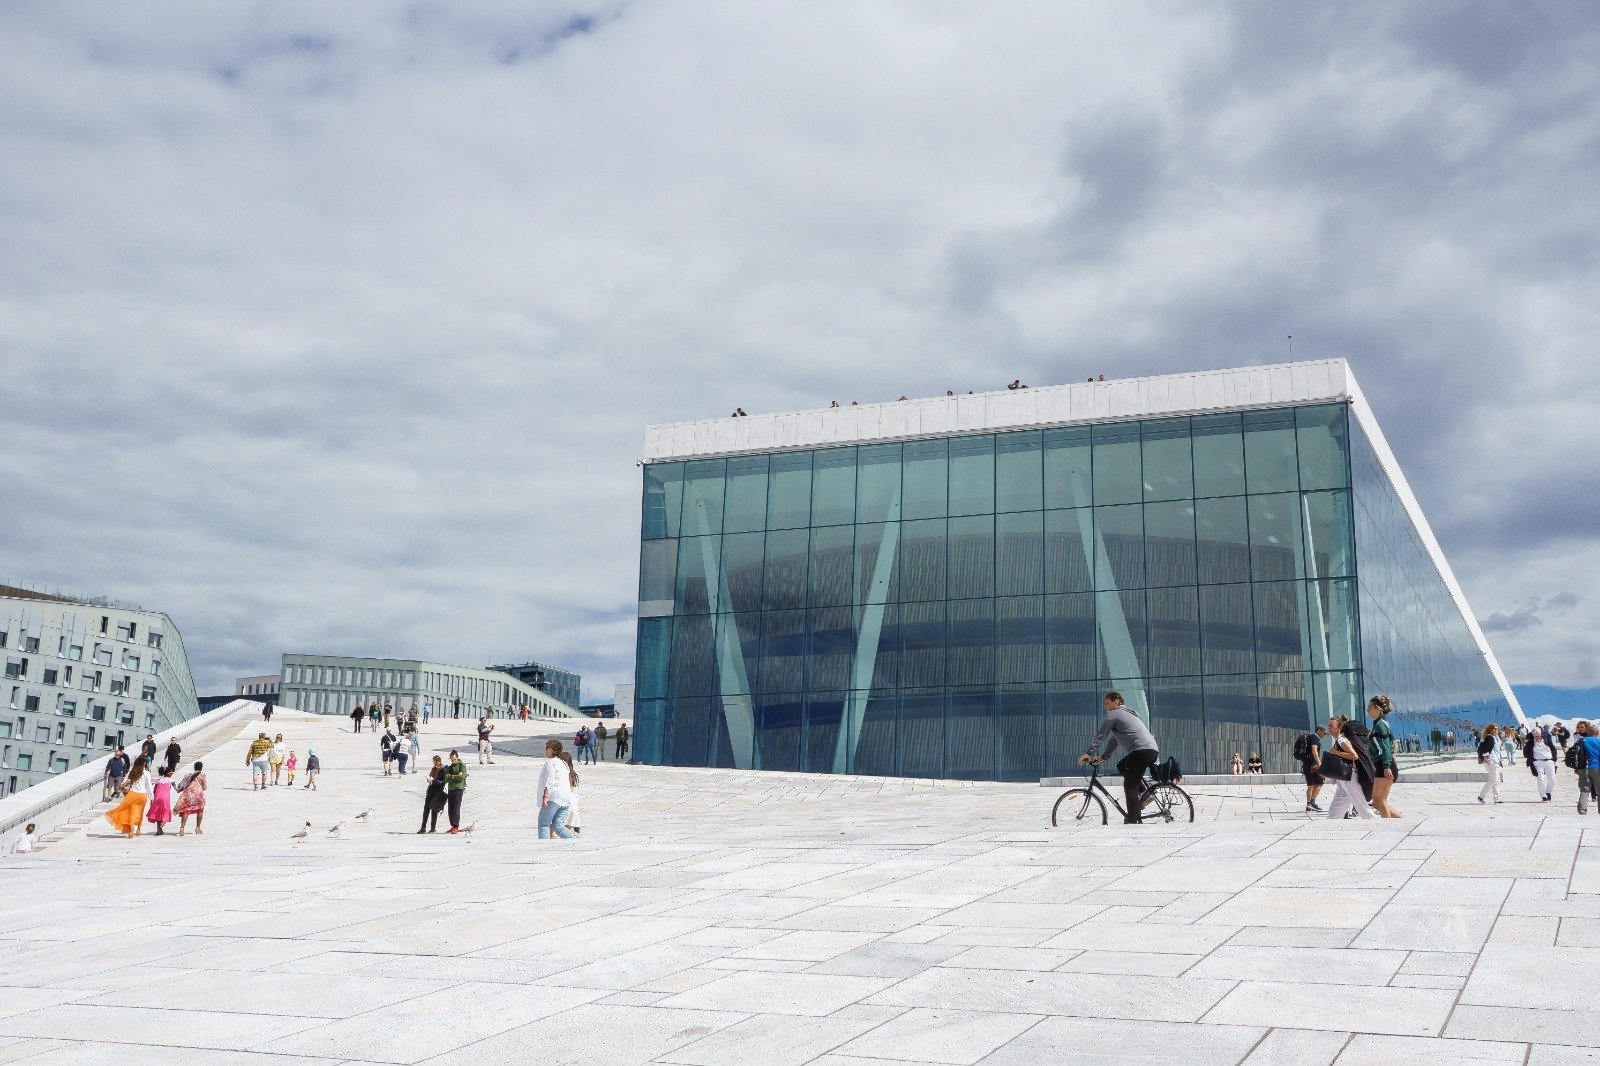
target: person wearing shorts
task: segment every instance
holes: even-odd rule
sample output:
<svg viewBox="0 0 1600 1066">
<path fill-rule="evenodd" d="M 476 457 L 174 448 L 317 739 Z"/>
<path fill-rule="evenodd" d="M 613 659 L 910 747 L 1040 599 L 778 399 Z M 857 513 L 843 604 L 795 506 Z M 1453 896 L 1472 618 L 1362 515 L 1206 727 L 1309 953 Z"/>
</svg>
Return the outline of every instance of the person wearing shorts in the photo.
<svg viewBox="0 0 1600 1066">
<path fill-rule="evenodd" d="M 269 757 L 274 744 L 264 733 L 260 733 L 248 750 L 246 760 L 252 771 L 252 785 L 254 791 L 269 788 L 268 779 L 270 770 Z"/>
<path fill-rule="evenodd" d="M 1306 787 L 1306 812 L 1319 812 L 1323 810 L 1317 802 L 1317 798 L 1325 779 L 1321 771 L 1321 742 L 1326 739 L 1327 729 L 1323 726 L 1317 726 L 1315 730 L 1316 741 L 1302 761 L 1302 770 Z"/>
<path fill-rule="evenodd" d="M 480 765 L 486 763 L 493 765 L 491 735 L 494 727 L 485 716 L 480 716 L 477 728 L 478 738 L 478 754 Z"/>
</svg>

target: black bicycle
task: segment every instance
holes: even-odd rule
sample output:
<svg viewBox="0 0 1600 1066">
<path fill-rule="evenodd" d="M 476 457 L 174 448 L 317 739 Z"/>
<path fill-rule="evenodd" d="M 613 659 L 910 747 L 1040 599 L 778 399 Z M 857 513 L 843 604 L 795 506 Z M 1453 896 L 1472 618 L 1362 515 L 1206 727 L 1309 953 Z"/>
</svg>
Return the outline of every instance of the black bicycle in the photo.
<svg viewBox="0 0 1600 1066">
<path fill-rule="evenodd" d="M 1107 801 L 1125 820 L 1127 812 L 1112 792 L 1099 779 L 1100 763 L 1090 763 L 1090 776 L 1085 786 L 1069 789 L 1058 798 L 1052 810 L 1052 826 L 1059 826 L 1066 822 L 1091 821 L 1097 812 L 1102 825 L 1108 824 Z M 1195 820 L 1192 798 L 1178 786 L 1169 782 L 1147 783 L 1141 795 L 1141 818 L 1145 820 L 1158 819 L 1167 823 Z"/>
</svg>

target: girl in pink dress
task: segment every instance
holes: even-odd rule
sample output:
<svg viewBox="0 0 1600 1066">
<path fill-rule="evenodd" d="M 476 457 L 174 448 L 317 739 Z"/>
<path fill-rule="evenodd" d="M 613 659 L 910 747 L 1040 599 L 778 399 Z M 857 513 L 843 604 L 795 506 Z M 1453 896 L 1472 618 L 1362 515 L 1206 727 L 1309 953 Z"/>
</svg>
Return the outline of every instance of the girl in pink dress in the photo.
<svg viewBox="0 0 1600 1066">
<path fill-rule="evenodd" d="M 168 766 L 163 766 L 153 788 L 153 793 L 146 819 L 156 825 L 156 835 L 164 835 L 164 825 L 172 820 L 173 815 L 172 798 L 173 791 L 172 768 Z"/>
</svg>

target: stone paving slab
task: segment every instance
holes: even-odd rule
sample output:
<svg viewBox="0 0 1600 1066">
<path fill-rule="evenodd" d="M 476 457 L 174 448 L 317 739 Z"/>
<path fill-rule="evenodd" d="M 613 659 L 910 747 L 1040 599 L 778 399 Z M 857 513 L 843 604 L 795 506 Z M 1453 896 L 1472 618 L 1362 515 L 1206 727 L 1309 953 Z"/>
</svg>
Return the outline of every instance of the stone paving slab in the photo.
<svg viewBox="0 0 1600 1066">
<path fill-rule="evenodd" d="M 427 756 L 458 746 L 469 762 L 468 837 L 416 834 L 424 778 L 382 775 L 373 736 L 348 734 L 343 721 L 280 711 L 272 723 L 300 753 L 315 745 L 326 769 L 319 789 L 249 790 L 242 736 L 205 757 L 212 784 L 205 835 L 121 840 L 99 818 L 29 857 L 1 862 L 0 1062 L 77 1063 L 156 1054 L 193 1064 L 394 1063 L 564 1063 L 799 1066 L 1141 1062 L 1283 1064 L 1461 1063 L 1600 1064 L 1600 1015 L 1586 1007 L 1587 978 L 1600 971 L 1600 815 L 1577 816 L 1570 775 L 1548 805 L 1508 774 L 1505 805 L 1480 807 L 1473 781 L 1404 781 L 1394 794 L 1405 819 L 1370 823 L 1307 818 L 1294 784 L 1195 785 L 1195 824 L 1050 828 L 1051 792 L 1034 786 L 595 765 L 583 768 L 584 838 L 543 844 L 533 834 L 535 761 L 501 749 L 494 766 L 477 766 L 469 722 L 432 722 L 423 740 Z M 517 750 L 538 751 L 538 729 L 501 722 Z"/>
</svg>

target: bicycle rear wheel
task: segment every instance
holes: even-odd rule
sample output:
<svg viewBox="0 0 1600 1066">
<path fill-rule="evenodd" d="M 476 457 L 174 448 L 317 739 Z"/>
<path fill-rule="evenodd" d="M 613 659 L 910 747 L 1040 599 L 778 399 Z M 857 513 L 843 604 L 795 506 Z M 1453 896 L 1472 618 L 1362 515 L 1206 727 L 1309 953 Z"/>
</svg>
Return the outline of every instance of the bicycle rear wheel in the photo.
<svg viewBox="0 0 1600 1066">
<path fill-rule="evenodd" d="M 1052 810 L 1052 826 L 1087 821 L 1091 822 L 1097 817 L 1102 825 L 1107 824 L 1107 810 L 1102 799 L 1087 788 L 1074 788 L 1063 793 L 1056 802 Z"/>
<path fill-rule="evenodd" d="M 1194 822 L 1194 812 L 1192 800 L 1180 787 L 1169 783 L 1161 783 L 1153 786 L 1145 795 L 1141 815 L 1144 820 L 1158 818 L 1165 822 Z"/>
</svg>

